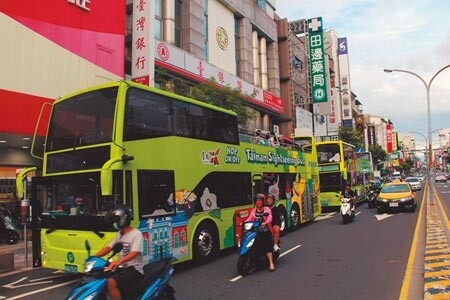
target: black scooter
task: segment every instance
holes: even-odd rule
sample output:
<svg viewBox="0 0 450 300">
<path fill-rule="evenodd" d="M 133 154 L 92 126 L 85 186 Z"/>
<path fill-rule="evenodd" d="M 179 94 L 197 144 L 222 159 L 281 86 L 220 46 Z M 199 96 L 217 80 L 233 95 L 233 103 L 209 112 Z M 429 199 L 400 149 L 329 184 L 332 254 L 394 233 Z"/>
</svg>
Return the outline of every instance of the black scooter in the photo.
<svg viewBox="0 0 450 300">
<path fill-rule="evenodd" d="M 368 194 L 368 207 L 369 209 L 377 207 L 376 206 L 376 200 L 380 190 L 379 188 L 373 188 L 372 190 L 371 188 Z"/>
<path fill-rule="evenodd" d="M 16 231 L 17 227 L 13 220 L 11 212 L 6 208 L 1 206 L 0 211 L 0 240 L 6 243 L 7 244 L 15 244 L 18 242 L 19 238 L 19 233 Z"/>
</svg>

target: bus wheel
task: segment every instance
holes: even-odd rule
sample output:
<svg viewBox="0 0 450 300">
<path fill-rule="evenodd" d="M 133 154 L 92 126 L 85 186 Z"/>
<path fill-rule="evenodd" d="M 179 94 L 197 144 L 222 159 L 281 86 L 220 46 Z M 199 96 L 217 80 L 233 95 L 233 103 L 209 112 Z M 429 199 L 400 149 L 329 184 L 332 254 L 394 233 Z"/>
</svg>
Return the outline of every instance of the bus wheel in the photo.
<svg viewBox="0 0 450 300">
<path fill-rule="evenodd" d="M 298 229 L 300 225 L 300 213 L 299 208 L 297 204 L 294 204 L 291 211 L 291 229 L 294 230 Z"/>
<path fill-rule="evenodd" d="M 193 249 L 194 259 L 197 264 L 204 264 L 212 260 L 218 253 L 219 248 L 218 237 L 216 229 L 211 224 L 203 222 L 196 229 L 195 233 L 192 246 Z"/>
<path fill-rule="evenodd" d="M 284 235 L 286 233 L 287 229 L 287 216 L 286 211 L 283 206 L 279 206 L 278 209 L 279 216 L 280 222 L 280 235 Z"/>
</svg>

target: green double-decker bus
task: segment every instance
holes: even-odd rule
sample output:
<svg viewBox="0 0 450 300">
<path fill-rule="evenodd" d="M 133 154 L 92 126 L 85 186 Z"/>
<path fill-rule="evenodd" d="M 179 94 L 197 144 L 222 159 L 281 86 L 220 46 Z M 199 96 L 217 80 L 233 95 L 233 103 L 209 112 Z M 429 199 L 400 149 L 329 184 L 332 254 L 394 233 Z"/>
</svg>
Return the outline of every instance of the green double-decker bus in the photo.
<svg viewBox="0 0 450 300">
<path fill-rule="evenodd" d="M 370 152 L 366 152 L 358 153 L 355 146 L 340 140 L 338 141 L 333 141 L 317 142 L 316 144 L 318 159 L 320 182 L 320 199 L 321 205 L 324 210 L 335 210 L 339 208 L 341 204 L 340 200 L 346 183 L 350 184 L 352 190 L 356 191 L 356 204 L 367 200 L 366 189 L 369 183 L 369 180 L 373 174 L 371 158 Z"/>
<path fill-rule="evenodd" d="M 239 133 L 236 113 L 198 101 L 127 81 L 119 81 L 81 90 L 53 102 L 43 156 L 43 168 L 40 175 L 32 178 L 31 190 L 32 206 L 43 206 L 33 217 L 34 265 L 80 273 L 86 255 L 85 240 L 89 241 L 93 252 L 108 244 L 116 233 L 107 214 L 118 205 L 129 205 L 133 215 L 132 225 L 140 229 L 144 236 L 144 261 L 149 262 L 173 256 L 180 262 L 194 259 L 201 264 L 212 259 L 223 249 L 234 247 L 240 239 L 242 220 L 246 219 L 253 204 L 253 194 L 261 192 L 275 194 L 285 230 L 298 228 L 301 223 L 311 221 L 320 213 L 318 164 L 314 145 L 304 143 L 305 138 L 294 139 L 289 147 L 270 147 L 252 143 L 253 136 L 244 136 Z M 21 181 L 26 172 L 18 177 L 17 190 L 22 196 Z M 76 197 L 84 199 L 82 207 L 73 202 Z"/>
</svg>

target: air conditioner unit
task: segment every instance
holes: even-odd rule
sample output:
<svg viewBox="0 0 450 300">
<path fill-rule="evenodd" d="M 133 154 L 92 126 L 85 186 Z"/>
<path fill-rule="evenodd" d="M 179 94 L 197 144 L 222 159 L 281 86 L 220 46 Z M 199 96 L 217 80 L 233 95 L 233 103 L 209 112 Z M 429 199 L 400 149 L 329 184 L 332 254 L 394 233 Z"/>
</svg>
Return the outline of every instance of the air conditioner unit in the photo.
<svg viewBox="0 0 450 300">
<path fill-rule="evenodd" d="M 279 130 L 279 126 L 277 125 L 273 125 L 273 131 L 277 137 L 278 135 L 279 137 L 280 131 Z"/>
</svg>

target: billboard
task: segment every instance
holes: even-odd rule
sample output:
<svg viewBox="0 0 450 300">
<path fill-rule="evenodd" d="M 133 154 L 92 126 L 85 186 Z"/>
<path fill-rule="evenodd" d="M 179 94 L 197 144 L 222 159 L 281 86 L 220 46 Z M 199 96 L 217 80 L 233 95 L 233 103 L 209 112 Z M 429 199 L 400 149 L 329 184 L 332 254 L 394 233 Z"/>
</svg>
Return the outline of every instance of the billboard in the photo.
<svg viewBox="0 0 450 300">
<path fill-rule="evenodd" d="M 328 102 L 328 94 L 326 72 L 326 55 L 324 49 L 323 25 L 321 16 L 313 19 L 308 19 L 308 31 L 309 35 L 308 39 L 309 45 L 309 54 L 311 82 L 311 92 L 313 103 Z"/>
<path fill-rule="evenodd" d="M 342 106 L 342 115 L 344 124 L 346 120 L 353 120 L 352 111 L 352 101 L 351 90 L 349 65 L 348 54 L 348 47 L 347 40 L 344 36 L 344 38 L 338 38 L 338 52 L 340 77 L 340 83 L 339 90 L 341 94 L 342 103 L 341 108 Z"/>
</svg>

